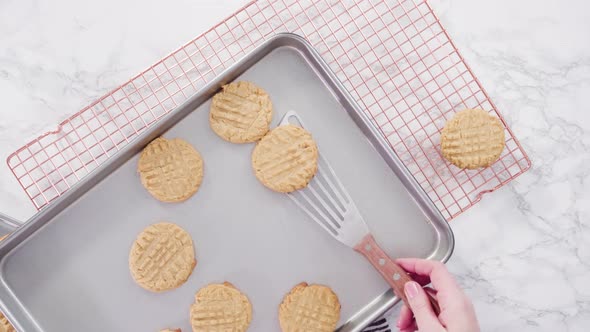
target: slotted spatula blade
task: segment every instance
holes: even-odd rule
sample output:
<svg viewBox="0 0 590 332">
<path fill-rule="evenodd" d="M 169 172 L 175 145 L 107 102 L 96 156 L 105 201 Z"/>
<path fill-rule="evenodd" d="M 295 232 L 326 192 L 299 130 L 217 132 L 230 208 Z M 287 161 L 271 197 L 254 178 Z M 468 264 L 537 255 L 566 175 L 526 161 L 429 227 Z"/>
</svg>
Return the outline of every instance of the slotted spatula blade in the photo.
<svg viewBox="0 0 590 332">
<path fill-rule="evenodd" d="M 361 214 L 350 196 L 330 165 L 320 152 L 318 160 L 318 171 L 307 187 L 287 194 L 303 211 L 336 239 L 364 255 L 379 272 L 400 298 L 409 306 L 403 289 L 406 282 L 411 281 L 411 277 L 381 249 L 370 232 Z M 292 124 L 305 127 L 301 119 L 295 111 L 289 111 L 284 116 L 279 125 Z M 440 311 L 437 301 L 432 294 L 426 292 L 437 316 Z"/>
</svg>

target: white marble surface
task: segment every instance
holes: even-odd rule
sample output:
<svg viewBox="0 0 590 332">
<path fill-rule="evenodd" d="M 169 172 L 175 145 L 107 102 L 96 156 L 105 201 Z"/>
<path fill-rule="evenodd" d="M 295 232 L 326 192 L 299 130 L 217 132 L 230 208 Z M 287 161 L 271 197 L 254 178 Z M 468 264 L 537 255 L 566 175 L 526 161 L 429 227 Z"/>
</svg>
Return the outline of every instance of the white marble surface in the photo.
<svg viewBox="0 0 590 332">
<path fill-rule="evenodd" d="M 506 187 L 485 197 L 479 204 L 451 222 L 457 242 L 454 255 L 448 265 L 473 299 L 483 331 L 589 331 L 590 327 L 590 114 L 587 100 L 590 96 L 590 4 L 585 0 L 552 1 L 548 0 L 431 0 L 432 4 L 462 53 L 492 97 L 531 157 L 533 168 Z M 12 151 L 127 79 L 244 4 L 243 0 L 178 0 L 165 2 L 136 0 L 88 2 L 65 0 L 42 2 L 30 0 L 0 0 L 0 159 L 4 160 Z M 31 216 L 35 210 L 5 165 L 0 170 L 0 211 L 22 220 Z"/>
</svg>

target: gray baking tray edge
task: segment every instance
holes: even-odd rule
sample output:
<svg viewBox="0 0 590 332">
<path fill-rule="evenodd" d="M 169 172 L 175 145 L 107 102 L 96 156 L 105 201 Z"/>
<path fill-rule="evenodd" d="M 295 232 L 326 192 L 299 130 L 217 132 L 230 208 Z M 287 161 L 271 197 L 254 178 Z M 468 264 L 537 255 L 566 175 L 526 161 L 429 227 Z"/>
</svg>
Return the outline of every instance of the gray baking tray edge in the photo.
<svg viewBox="0 0 590 332">
<path fill-rule="evenodd" d="M 343 309 L 339 331 L 359 331 L 398 301 L 379 276 L 361 257 L 331 238 L 283 195 L 270 192 L 257 183 L 249 168 L 250 145 L 233 145 L 217 138 L 208 127 L 208 101 L 220 86 L 237 78 L 254 81 L 268 91 L 275 106 L 274 125 L 289 109 L 294 109 L 303 117 L 319 146 L 353 197 L 378 240 L 392 257 L 412 256 L 447 261 L 453 251 L 454 239 L 449 225 L 384 139 L 379 130 L 354 101 L 318 54 L 304 38 L 292 34 L 280 34 L 271 38 L 221 74 L 188 100 L 140 135 L 49 206 L 35 215 L 0 245 L 0 308 L 19 331 L 45 331 L 144 330 L 174 327 L 188 328 L 188 308 L 197 289 L 206 283 L 237 280 L 237 286 L 250 296 L 255 309 L 251 330 L 277 330 L 276 309 L 283 295 L 298 281 L 327 283 L 340 295 Z M 195 242 L 199 264 L 187 284 L 167 294 L 149 294 L 133 284 L 126 263 L 129 248 L 135 236 L 144 227 L 161 219 L 176 222 L 191 233 Z M 205 161 L 205 179 L 198 193 L 182 205 L 170 205 L 156 202 L 141 187 L 135 169 L 137 155 L 146 144 L 160 135 L 185 138 L 201 152 Z M 237 184 L 236 190 L 221 192 L 222 187 Z M 214 245 L 229 240 L 225 251 Z"/>
</svg>

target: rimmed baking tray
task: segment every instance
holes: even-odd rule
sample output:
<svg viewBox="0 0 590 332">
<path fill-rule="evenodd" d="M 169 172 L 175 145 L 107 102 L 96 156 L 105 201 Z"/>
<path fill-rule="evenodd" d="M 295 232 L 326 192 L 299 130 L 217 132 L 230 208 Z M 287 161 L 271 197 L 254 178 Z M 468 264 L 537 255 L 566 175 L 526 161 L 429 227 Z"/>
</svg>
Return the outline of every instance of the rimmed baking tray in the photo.
<svg viewBox="0 0 590 332">
<path fill-rule="evenodd" d="M 297 111 L 355 201 L 376 238 L 393 257 L 412 256 L 446 261 L 452 253 L 454 242 L 452 232 L 441 215 L 371 122 L 341 85 L 315 50 L 301 37 L 291 34 L 279 34 L 261 45 L 136 139 L 55 202 L 37 214 L 0 245 L 0 307 L 20 331 L 151 331 L 175 326 L 190 332 L 188 311 L 195 292 L 208 283 L 230 281 L 249 296 L 255 310 L 250 331 L 279 331 L 277 315 L 282 296 L 300 281 L 326 284 L 333 288 L 340 298 L 342 309 L 339 331 L 358 331 L 393 305 L 397 300 L 384 281 L 361 256 L 334 240 L 290 201 L 287 196 L 269 191 L 255 179 L 249 162 L 253 144 L 237 145 L 223 141 L 210 130 L 208 120 L 209 100 L 223 84 L 238 79 L 255 82 L 269 92 L 274 106 L 273 127 L 288 110 Z M 194 239 L 198 263 L 190 279 L 178 289 L 160 294 L 149 293 L 133 283 L 128 267 L 128 253 L 134 238 L 145 226 L 163 220 L 173 222 L 187 230 Z M 201 152 L 205 166 L 203 183 L 198 193 L 184 203 L 170 204 L 155 201 L 141 185 L 136 170 L 138 154 L 145 145 L 160 135 L 185 139 Z"/>
<path fill-rule="evenodd" d="M 20 224 L 19 222 L 1 213 L 0 214 L 0 238 L 14 231 Z"/>
</svg>

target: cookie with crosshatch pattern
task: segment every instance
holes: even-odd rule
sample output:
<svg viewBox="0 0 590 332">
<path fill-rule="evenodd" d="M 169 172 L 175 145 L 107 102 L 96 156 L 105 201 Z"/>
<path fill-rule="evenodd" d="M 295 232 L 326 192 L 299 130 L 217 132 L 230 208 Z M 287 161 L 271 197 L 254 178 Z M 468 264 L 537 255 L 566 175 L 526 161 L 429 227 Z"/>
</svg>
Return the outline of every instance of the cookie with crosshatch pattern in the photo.
<svg viewBox="0 0 590 332">
<path fill-rule="evenodd" d="M 199 290 L 195 296 L 195 302 L 191 305 L 190 312 L 190 318 L 192 327 L 194 332 L 218 332 L 223 331 L 242 332 L 247 330 L 252 318 L 252 307 L 248 298 L 229 282 L 225 282 L 221 284 L 211 284 Z"/>
<path fill-rule="evenodd" d="M 243 81 L 228 83 L 222 87 L 222 91 L 216 94 L 212 99 L 210 110 L 210 125 L 213 131 L 219 136 L 225 140 L 235 143 L 245 143 L 258 141 L 268 132 L 273 113 L 272 108 L 272 103 L 268 94 L 261 88 L 251 82 Z"/>
<path fill-rule="evenodd" d="M 189 234 L 179 226 L 171 223 L 161 222 L 147 227 L 138 235 L 132 246 L 129 256 L 129 265 L 132 277 L 138 285 L 149 291 L 160 292 L 176 288 L 183 284 L 188 279 L 196 265 L 195 252 L 192 240 Z"/>
<path fill-rule="evenodd" d="M 300 127 L 293 125 L 284 125 L 276 128 L 271 131 L 257 143 L 252 153 L 252 165 L 255 175 L 262 184 L 276 192 L 287 193 L 306 187 L 316 173 L 318 168 L 318 148 L 310 133 Z"/>
<path fill-rule="evenodd" d="M 482 110 L 476 109 L 467 109 L 457 113 L 447 122 L 442 130 L 441 137 L 441 149 L 443 157 L 459 168 L 474 169 L 482 167 L 486 167 L 498 160 L 505 146 L 505 138 L 504 129 L 499 119 Z"/>
<path fill-rule="evenodd" d="M 341 307 L 337 296 L 329 287 L 315 284 L 309 285 L 304 282 L 295 286 L 284 298 L 279 308 L 279 321 L 282 332 L 301 332 L 305 331 L 330 332 L 334 331 L 339 320 Z"/>
<path fill-rule="evenodd" d="M 187 142 L 179 138 L 169 139 L 161 137 L 155 139 L 145 147 L 140 156 L 138 164 L 138 171 L 143 185 L 154 198 L 164 202 L 179 202 L 187 199 L 197 192 L 201 184 L 203 176 L 203 161 L 200 154 Z"/>
<path fill-rule="evenodd" d="M 0 315 L 0 332 L 17 332 L 7 319 L 1 312 Z"/>
</svg>

